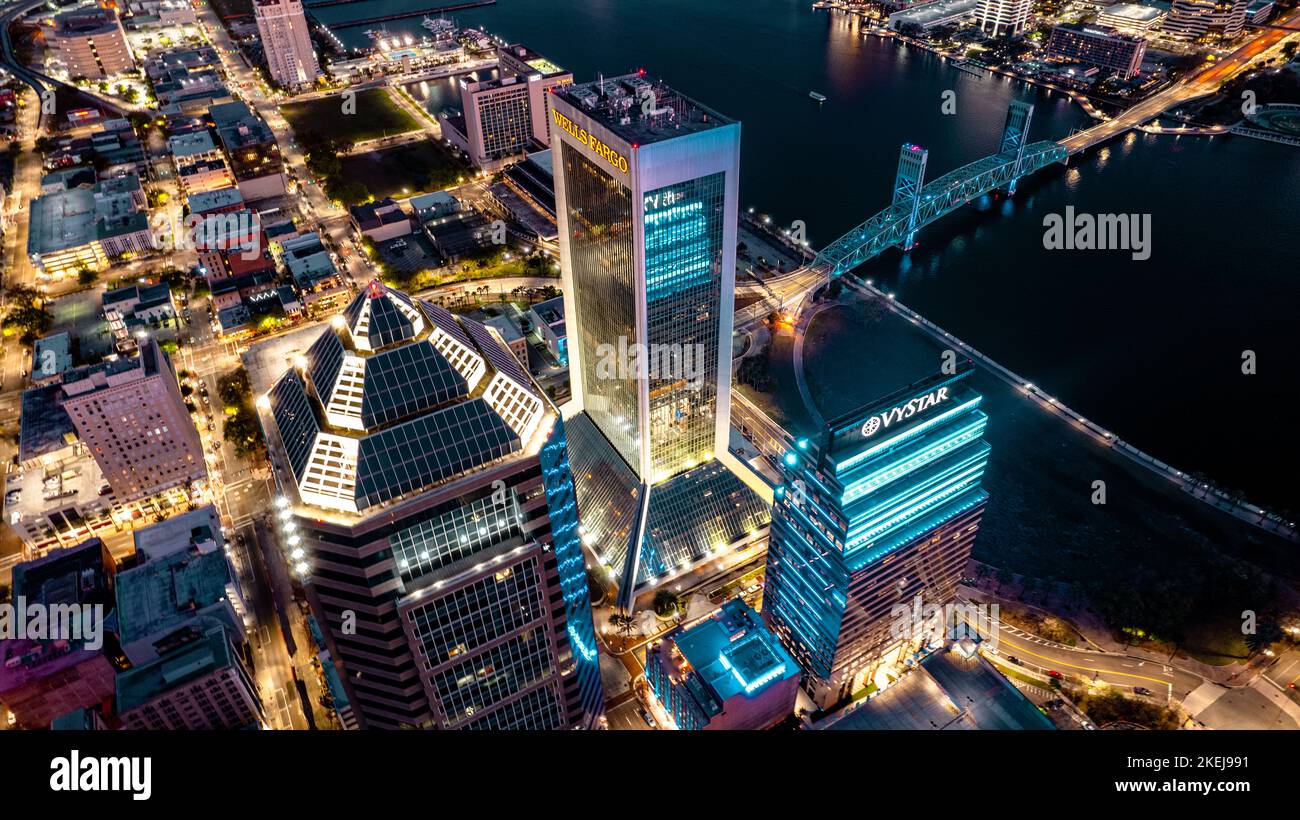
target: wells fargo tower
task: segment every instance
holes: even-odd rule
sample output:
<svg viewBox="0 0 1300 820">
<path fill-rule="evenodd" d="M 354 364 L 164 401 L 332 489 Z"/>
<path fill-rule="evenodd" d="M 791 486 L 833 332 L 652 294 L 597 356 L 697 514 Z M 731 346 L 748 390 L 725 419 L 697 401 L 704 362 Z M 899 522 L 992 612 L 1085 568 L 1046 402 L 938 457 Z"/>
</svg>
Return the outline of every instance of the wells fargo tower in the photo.
<svg viewBox="0 0 1300 820">
<path fill-rule="evenodd" d="M 573 399 L 563 410 L 570 424 L 570 447 L 587 543 L 618 582 L 620 605 L 631 607 L 638 589 L 649 589 L 744 540 L 769 522 L 766 506 L 742 481 L 745 471 L 728 453 L 733 306 L 735 274 L 740 125 L 641 73 L 556 88 L 551 107 L 557 204 Z"/>
</svg>

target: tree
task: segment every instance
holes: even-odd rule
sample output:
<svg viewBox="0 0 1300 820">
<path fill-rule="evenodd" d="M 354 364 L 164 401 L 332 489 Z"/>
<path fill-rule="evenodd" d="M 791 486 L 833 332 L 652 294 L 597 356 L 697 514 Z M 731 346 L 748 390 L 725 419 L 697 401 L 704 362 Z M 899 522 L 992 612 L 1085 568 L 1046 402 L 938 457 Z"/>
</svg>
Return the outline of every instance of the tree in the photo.
<svg viewBox="0 0 1300 820">
<path fill-rule="evenodd" d="M 53 320 L 48 311 L 34 302 L 25 303 L 16 301 L 0 324 L 0 331 L 5 336 L 18 336 L 22 344 L 29 346 L 48 330 Z"/>
<path fill-rule="evenodd" d="M 91 286 L 98 278 L 98 273 L 90 268 L 83 267 L 78 270 L 78 283 L 84 286 Z"/>
<path fill-rule="evenodd" d="M 630 615 L 620 612 L 616 613 L 612 613 L 609 618 L 610 623 L 614 625 L 618 634 L 625 637 L 629 636 L 635 632 L 635 619 Z"/>
<path fill-rule="evenodd" d="M 1279 624 L 1270 618 L 1266 619 L 1261 617 L 1255 624 L 1256 628 L 1252 634 L 1246 634 L 1243 639 L 1248 649 L 1254 654 L 1262 652 L 1269 648 L 1272 644 L 1282 639 L 1283 633 Z"/>
<path fill-rule="evenodd" d="M 676 595 L 667 589 L 661 589 L 656 592 L 653 602 L 653 607 L 656 613 L 661 617 L 666 618 L 676 614 L 680 609 L 680 601 Z"/>
</svg>

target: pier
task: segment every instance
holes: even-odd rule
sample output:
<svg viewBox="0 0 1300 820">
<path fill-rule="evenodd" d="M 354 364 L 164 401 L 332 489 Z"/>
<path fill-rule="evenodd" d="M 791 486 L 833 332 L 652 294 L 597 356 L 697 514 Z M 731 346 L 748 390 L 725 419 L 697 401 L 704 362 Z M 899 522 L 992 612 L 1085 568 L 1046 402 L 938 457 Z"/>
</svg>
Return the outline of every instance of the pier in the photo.
<svg viewBox="0 0 1300 820">
<path fill-rule="evenodd" d="M 360 19 L 339 21 L 326 24 L 328 28 L 336 29 L 378 25 L 385 23 L 414 17 L 437 16 L 450 12 L 465 10 L 495 5 L 498 0 L 466 0 L 462 2 Z M 307 6 L 308 10 L 314 11 L 321 8 L 350 4 L 361 0 L 325 0 Z"/>
</svg>

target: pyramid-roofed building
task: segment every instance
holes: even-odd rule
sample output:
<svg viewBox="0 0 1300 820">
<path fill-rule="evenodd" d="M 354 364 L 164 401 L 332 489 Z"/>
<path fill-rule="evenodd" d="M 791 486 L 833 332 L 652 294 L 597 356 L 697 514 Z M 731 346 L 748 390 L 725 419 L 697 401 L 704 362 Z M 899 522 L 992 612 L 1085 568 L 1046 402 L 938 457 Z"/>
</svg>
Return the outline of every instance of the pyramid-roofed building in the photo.
<svg viewBox="0 0 1300 820">
<path fill-rule="evenodd" d="M 286 372 L 269 391 L 270 408 L 302 503 L 346 513 L 359 513 L 424 489 L 524 449 L 538 432 L 548 407 L 533 382 L 484 325 L 372 281 L 309 348 L 299 369 Z"/>
</svg>

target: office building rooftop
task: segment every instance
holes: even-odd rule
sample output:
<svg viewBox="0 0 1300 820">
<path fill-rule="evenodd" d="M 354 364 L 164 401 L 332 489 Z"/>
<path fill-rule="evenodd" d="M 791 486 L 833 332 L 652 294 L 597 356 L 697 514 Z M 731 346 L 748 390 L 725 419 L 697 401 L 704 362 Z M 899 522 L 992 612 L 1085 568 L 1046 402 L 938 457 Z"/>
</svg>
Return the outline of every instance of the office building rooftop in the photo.
<svg viewBox="0 0 1300 820">
<path fill-rule="evenodd" d="M 694 133 L 710 130 L 734 122 L 677 91 L 663 82 L 650 79 L 643 70 L 636 73 L 586 83 L 557 86 L 553 93 L 602 125 L 633 146 L 644 145 Z M 647 110 L 643 103 L 648 99 L 652 100 L 653 106 Z"/>
<path fill-rule="evenodd" d="M 183 645 L 147 663 L 132 668 L 117 675 L 116 684 L 117 712 L 125 712 L 157 697 L 170 689 L 216 671 L 232 666 L 236 661 L 231 650 L 229 637 L 223 625 L 209 619 L 198 619 L 187 636 L 188 645 Z"/>
<path fill-rule="evenodd" d="M 800 667 L 764 625 L 759 616 L 740 599 L 732 599 L 707 619 L 671 637 L 681 655 L 689 666 L 718 699 L 719 706 L 738 694 L 753 698 L 774 682 L 799 676 Z"/>
<path fill-rule="evenodd" d="M 353 514 L 416 493 L 519 451 L 538 448 L 549 406 L 513 355 L 480 323 L 457 317 L 439 306 L 419 302 L 374 280 L 336 319 L 334 327 L 320 334 L 301 359 L 301 372 L 292 369 L 277 380 L 266 397 L 284 458 L 296 480 L 301 501 L 315 507 Z"/>
</svg>

